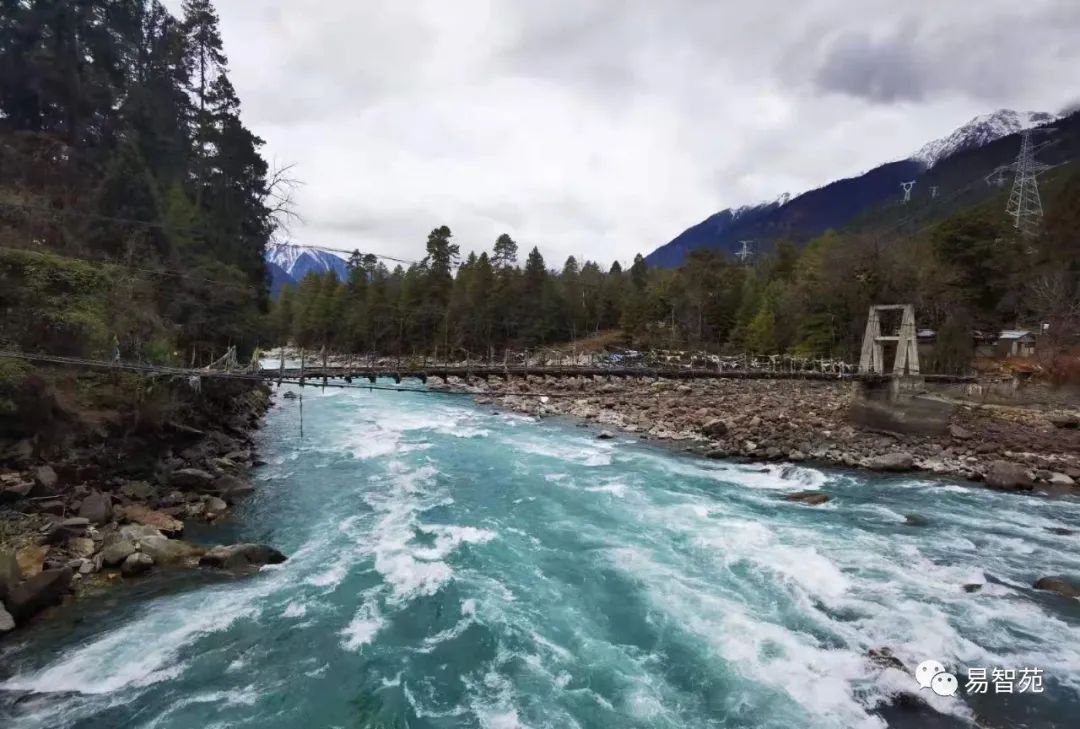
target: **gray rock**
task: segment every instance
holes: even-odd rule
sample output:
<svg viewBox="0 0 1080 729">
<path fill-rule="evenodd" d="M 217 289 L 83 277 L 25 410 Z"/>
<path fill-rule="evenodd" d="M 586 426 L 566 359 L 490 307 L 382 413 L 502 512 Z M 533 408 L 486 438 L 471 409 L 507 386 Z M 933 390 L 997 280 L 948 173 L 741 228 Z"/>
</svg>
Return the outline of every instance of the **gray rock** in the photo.
<svg viewBox="0 0 1080 729">
<path fill-rule="evenodd" d="M 112 512 L 112 502 L 110 494 L 94 491 L 83 499 L 78 512 L 79 516 L 86 519 L 91 523 L 96 524 L 102 524 L 106 523 L 110 520 Z"/>
<path fill-rule="evenodd" d="M 1024 465 L 1001 460 L 992 462 L 984 477 L 985 482 L 988 487 L 996 489 L 1006 489 L 1029 490 L 1033 489 L 1033 482 L 1030 474 Z"/>
<path fill-rule="evenodd" d="M 140 524 L 129 524 L 121 527 L 118 532 L 118 536 L 122 540 L 137 542 L 145 538 L 155 536 L 160 537 L 164 536 L 162 532 L 156 528 L 152 526 Z"/>
<path fill-rule="evenodd" d="M 120 490 L 123 495 L 134 500 L 145 501 L 154 498 L 156 494 L 156 489 L 150 484 L 144 481 L 127 481 L 122 485 Z"/>
<path fill-rule="evenodd" d="M 214 476 L 205 470 L 194 468 L 184 468 L 173 472 L 170 476 L 170 485 L 176 488 L 184 490 L 209 490 L 214 483 Z"/>
<path fill-rule="evenodd" d="M 106 566 L 113 567 L 120 565 L 132 554 L 136 551 L 134 542 L 127 540 L 121 540 L 106 547 L 101 551 L 102 564 Z"/>
<path fill-rule="evenodd" d="M 1055 427 L 1065 429 L 1075 429 L 1080 428 L 1080 416 L 1069 414 L 1060 414 L 1058 415 L 1052 415 L 1048 418 Z"/>
<path fill-rule="evenodd" d="M 973 437 L 973 433 L 969 430 L 958 425 L 953 424 L 948 427 L 949 434 L 954 438 L 961 440 L 968 440 Z"/>
<path fill-rule="evenodd" d="M 92 556 L 95 550 L 95 544 L 92 539 L 85 537 L 76 537 L 68 540 L 67 544 L 68 550 L 73 556 L 80 558 L 88 558 Z"/>
<path fill-rule="evenodd" d="M 922 516 L 917 514 L 909 514 L 905 516 L 905 526 L 924 527 L 929 526 L 929 520 Z"/>
<path fill-rule="evenodd" d="M 596 437 L 599 440 L 609 440 L 614 438 L 614 435 L 610 431 L 604 430 L 599 433 Z"/>
<path fill-rule="evenodd" d="M 15 628 L 15 622 L 13 617 L 6 609 L 2 601 L 0 601 L 0 634 L 8 632 Z"/>
<path fill-rule="evenodd" d="M 1046 591 L 1054 592 L 1062 596 L 1075 598 L 1080 596 L 1080 584 L 1077 584 L 1063 577 L 1043 577 L 1036 581 L 1033 586 L 1036 589 Z"/>
<path fill-rule="evenodd" d="M 77 529 L 84 529 L 90 525 L 89 519 L 79 516 L 81 517 L 71 517 L 64 519 L 61 523 L 62 527 Z"/>
<path fill-rule="evenodd" d="M 714 419 L 701 426 L 701 432 L 706 436 L 712 438 L 721 438 L 727 435 L 729 429 L 727 423 L 720 419 Z"/>
<path fill-rule="evenodd" d="M 121 566 L 121 574 L 126 577 L 137 576 L 145 573 L 153 567 L 154 561 L 152 557 L 148 554 L 140 552 L 134 552 L 127 557 Z"/>
<path fill-rule="evenodd" d="M 1054 472 L 1056 473 L 1051 473 L 1050 477 L 1047 479 L 1049 483 L 1056 485 L 1071 486 L 1075 485 L 1075 480 L 1066 474 Z"/>
<path fill-rule="evenodd" d="M 255 544 L 236 544 L 238 545 L 219 546 L 208 551 L 199 561 L 200 565 L 229 569 L 233 569 L 272 564 L 279 564 L 287 559 L 282 553 L 270 546 Z"/>
<path fill-rule="evenodd" d="M 218 515 L 226 511 L 228 507 L 225 501 L 212 495 L 205 503 L 205 511 L 207 515 Z"/>
<path fill-rule="evenodd" d="M 43 465 L 35 469 L 35 480 L 41 486 L 53 493 L 58 483 L 58 478 L 56 473 L 52 466 L 48 465 Z"/>
<path fill-rule="evenodd" d="M 150 536 L 140 541 L 140 551 L 150 556 L 155 564 L 173 564 L 195 559 L 203 555 L 206 550 L 202 548 L 180 540 L 170 539 L 163 536 Z"/>
<path fill-rule="evenodd" d="M 241 499 L 254 491 L 254 488 L 247 482 L 235 476 L 226 474 L 219 477 L 214 484 L 214 488 L 227 503 L 236 503 Z"/>
<path fill-rule="evenodd" d="M 899 471 L 908 471 L 914 468 L 914 459 L 910 453 L 902 452 L 891 452 L 870 457 L 866 461 L 866 466 L 872 470 L 901 472 Z"/>
<path fill-rule="evenodd" d="M 21 623 L 41 610 L 59 603 L 68 592 L 73 576 L 72 569 L 66 567 L 62 568 L 46 570 L 37 575 L 26 580 L 12 590 L 4 602 L 5 606 L 17 623 Z"/>
<path fill-rule="evenodd" d="M 828 502 L 832 499 L 829 495 L 816 491 L 802 491 L 788 494 L 783 497 L 785 501 L 801 503 L 814 506 L 823 504 Z"/>
</svg>

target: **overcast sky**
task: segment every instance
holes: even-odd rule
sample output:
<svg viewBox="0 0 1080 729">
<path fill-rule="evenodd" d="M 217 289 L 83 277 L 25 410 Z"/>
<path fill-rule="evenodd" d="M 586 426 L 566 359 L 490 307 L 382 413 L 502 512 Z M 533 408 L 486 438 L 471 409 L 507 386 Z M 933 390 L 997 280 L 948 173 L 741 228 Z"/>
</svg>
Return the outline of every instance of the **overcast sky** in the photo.
<svg viewBox="0 0 1080 729">
<path fill-rule="evenodd" d="M 553 268 L 571 254 L 607 262 L 650 251 L 715 211 L 809 189 L 903 156 L 979 114 L 1001 108 L 1057 111 L 1080 98 L 1080 2 L 1069 0 L 474 0 L 217 0 L 232 79 L 242 100 L 244 121 L 266 140 L 266 157 L 296 164 L 304 222 L 292 231 L 297 241 L 413 258 L 421 256 L 428 230 L 447 223 L 464 250 L 488 248 L 500 232 L 509 232 L 523 248 L 538 245 Z"/>
</svg>

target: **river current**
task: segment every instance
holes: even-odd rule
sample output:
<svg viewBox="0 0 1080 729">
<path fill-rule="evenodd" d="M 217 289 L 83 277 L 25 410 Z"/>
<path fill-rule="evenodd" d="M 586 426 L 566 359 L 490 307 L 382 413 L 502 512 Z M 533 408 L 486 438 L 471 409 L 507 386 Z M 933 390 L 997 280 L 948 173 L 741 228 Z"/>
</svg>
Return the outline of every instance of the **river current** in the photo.
<svg viewBox="0 0 1080 729">
<path fill-rule="evenodd" d="M 476 405 L 468 398 L 447 394 L 306 388 L 302 439 L 298 400 L 280 399 L 257 436 L 264 465 L 254 470 L 258 491 L 227 524 L 191 538 L 272 543 L 291 557 L 286 563 L 238 580 L 180 573 L 147 578 L 81 601 L 0 645 L 0 690 L 53 692 L 0 710 L 4 727 L 192 729 L 259 727 L 558 729 L 964 727 L 977 718 L 986 726 L 1075 727 L 1080 711 L 1080 602 L 1029 589 L 1041 575 L 1080 575 L 1079 537 L 1050 530 L 1080 532 L 1080 502 L 996 493 L 951 482 L 816 470 L 792 465 L 743 465 L 695 458 L 621 436 L 606 441 L 568 421 L 536 420 Z M 967 667 L 1043 670 L 1044 692 L 968 694 L 964 689 Z M 919 690 L 910 672 L 867 659 L 869 650 L 887 648 L 910 668 L 931 657 L 959 674 L 961 692 L 950 698 Z M 815 508 L 782 500 L 785 492 L 822 489 L 833 501 Z M 897 693 L 914 689 L 931 709 L 913 710 L 891 706 Z"/>
</svg>

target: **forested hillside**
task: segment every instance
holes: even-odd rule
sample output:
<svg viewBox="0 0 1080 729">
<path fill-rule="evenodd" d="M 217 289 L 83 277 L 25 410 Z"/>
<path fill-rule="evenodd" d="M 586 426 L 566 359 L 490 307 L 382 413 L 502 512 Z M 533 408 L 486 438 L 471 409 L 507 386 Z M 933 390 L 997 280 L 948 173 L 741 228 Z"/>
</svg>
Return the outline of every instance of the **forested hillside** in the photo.
<svg viewBox="0 0 1080 729">
<path fill-rule="evenodd" d="M 268 166 L 258 152 L 263 142 L 240 122 L 240 102 L 231 84 L 215 11 L 209 0 L 185 0 L 182 17 L 173 17 L 158 0 L 107 0 L 100 2 L 53 2 L 49 0 L 0 0 L 0 311 L 0 350 L 163 363 L 205 362 L 231 345 L 250 351 L 257 343 L 269 301 L 263 255 L 274 226 Z M 26 412 L 49 398 L 62 373 L 37 370 L 12 359 L 0 361 L 0 415 L 14 415 L 7 430 L 28 427 Z M 122 389 L 82 407 L 123 407 Z M 89 388 L 67 385 L 75 393 L 90 392 Z"/>
<path fill-rule="evenodd" d="M 619 326 L 627 346 L 690 347 L 729 352 L 780 353 L 856 358 L 868 306 L 874 303 L 915 303 L 920 326 L 940 329 L 937 370 L 963 370 L 971 356 L 971 330 L 1048 326 L 1045 346 L 1068 345 L 1080 325 L 1080 174 L 1073 164 L 1049 172 L 1042 185 L 1046 216 L 1039 234 L 1024 239 L 1005 216 L 1003 193 L 978 205 L 963 207 L 939 222 L 914 215 L 899 221 L 889 217 L 850 231 L 828 231 L 802 248 L 782 242 L 774 253 L 745 266 L 717 251 L 694 251 L 679 269 L 650 269 L 639 254 L 629 270 L 571 258 L 553 270 L 534 246 L 521 266 L 517 243 L 504 234 L 489 251 L 471 252 L 463 259 L 448 227 L 436 228 L 428 237 L 426 258 L 412 266 L 389 269 L 374 256 L 356 253 L 349 262 L 350 280 L 341 284 L 334 275 L 308 274 L 296 290 L 286 288 L 272 310 L 272 326 L 279 340 L 342 351 L 413 354 L 452 351 L 458 355 L 488 356 L 492 350 L 566 342 Z"/>
</svg>

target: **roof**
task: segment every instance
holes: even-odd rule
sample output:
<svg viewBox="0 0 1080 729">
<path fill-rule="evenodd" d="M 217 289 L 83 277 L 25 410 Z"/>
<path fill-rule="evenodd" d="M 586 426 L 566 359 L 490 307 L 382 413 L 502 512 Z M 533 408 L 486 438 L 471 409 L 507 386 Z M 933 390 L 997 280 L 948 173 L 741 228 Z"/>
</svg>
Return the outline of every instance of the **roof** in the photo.
<svg viewBox="0 0 1080 729">
<path fill-rule="evenodd" d="M 999 335 L 999 340 L 1016 340 L 1028 337 L 1033 337 L 1032 333 L 1028 330 L 1002 330 Z"/>
</svg>

